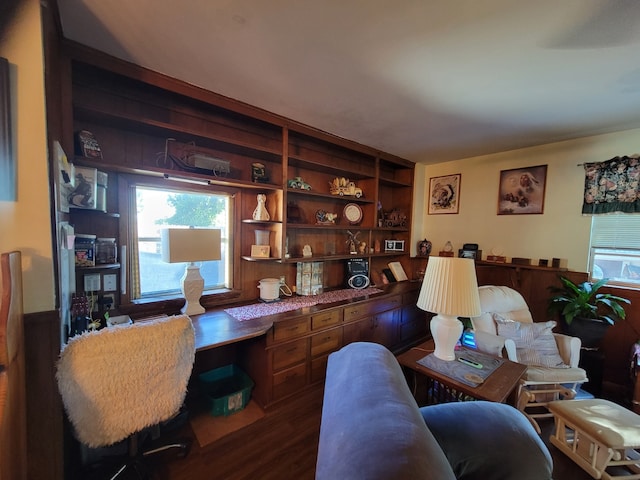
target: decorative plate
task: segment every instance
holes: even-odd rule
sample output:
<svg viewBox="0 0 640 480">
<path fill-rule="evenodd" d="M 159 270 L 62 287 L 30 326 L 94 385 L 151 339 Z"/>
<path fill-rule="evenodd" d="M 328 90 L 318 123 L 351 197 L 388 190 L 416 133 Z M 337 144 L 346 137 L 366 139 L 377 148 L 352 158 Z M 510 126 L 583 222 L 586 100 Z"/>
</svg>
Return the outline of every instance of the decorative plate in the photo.
<svg viewBox="0 0 640 480">
<path fill-rule="evenodd" d="M 362 221 L 363 213 L 361 207 L 357 204 L 353 203 L 349 203 L 344 207 L 343 214 L 344 218 L 351 224 L 356 225 L 354 224 L 358 224 Z"/>
</svg>

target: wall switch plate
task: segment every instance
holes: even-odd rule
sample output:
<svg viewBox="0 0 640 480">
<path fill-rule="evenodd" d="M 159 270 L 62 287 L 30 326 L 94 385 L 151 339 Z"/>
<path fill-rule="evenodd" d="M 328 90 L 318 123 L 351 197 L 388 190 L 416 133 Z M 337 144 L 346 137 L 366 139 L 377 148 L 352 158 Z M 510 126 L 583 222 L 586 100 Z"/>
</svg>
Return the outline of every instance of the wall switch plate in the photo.
<svg viewBox="0 0 640 480">
<path fill-rule="evenodd" d="M 117 290 L 116 283 L 116 278 L 117 280 L 116 274 L 106 274 L 104 275 L 103 276 L 103 291 L 106 292 L 110 292 L 115 291 Z"/>
<path fill-rule="evenodd" d="M 100 274 L 84 274 L 84 290 L 88 292 L 93 292 L 101 290 L 101 281 Z"/>
</svg>

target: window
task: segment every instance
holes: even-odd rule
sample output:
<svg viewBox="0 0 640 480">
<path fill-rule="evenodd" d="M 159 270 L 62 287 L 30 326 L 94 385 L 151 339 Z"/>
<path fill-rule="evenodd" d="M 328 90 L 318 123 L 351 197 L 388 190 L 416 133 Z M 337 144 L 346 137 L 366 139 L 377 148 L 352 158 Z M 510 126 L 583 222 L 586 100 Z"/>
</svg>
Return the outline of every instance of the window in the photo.
<svg viewBox="0 0 640 480">
<path fill-rule="evenodd" d="M 135 250 L 132 256 L 131 299 L 145 299 L 167 295 L 178 294 L 181 290 L 181 280 L 186 267 L 186 263 L 164 263 L 161 258 L 160 229 L 170 227 L 212 227 L 221 229 L 222 242 L 221 249 L 221 260 L 201 262 L 200 272 L 205 281 L 205 293 L 226 290 L 232 285 L 231 272 L 231 248 L 229 243 L 230 227 L 231 196 L 224 194 L 217 194 L 135 185 L 135 220 L 132 224 L 136 233 L 132 237 L 131 248 Z"/>
<path fill-rule="evenodd" d="M 591 280 L 605 278 L 609 279 L 609 283 L 615 285 L 622 285 L 640 288 L 640 214 L 630 214 L 618 213 L 606 215 L 596 215 L 592 216 L 591 243 L 589 265 Z"/>
</svg>

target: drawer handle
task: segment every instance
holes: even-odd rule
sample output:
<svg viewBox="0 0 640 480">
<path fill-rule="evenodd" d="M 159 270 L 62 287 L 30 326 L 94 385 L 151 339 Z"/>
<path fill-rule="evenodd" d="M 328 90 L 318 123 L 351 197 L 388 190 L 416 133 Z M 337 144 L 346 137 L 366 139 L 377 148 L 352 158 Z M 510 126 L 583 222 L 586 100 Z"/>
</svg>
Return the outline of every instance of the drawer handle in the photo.
<svg viewBox="0 0 640 480">
<path fill-rule="evenodd" d="M 286 353 L 292 353 L 296 351 L 297 351 L 298 347 L 293 347 L 288 349 L 287 348 Z"/>
<path fill-rule="evenodd" d="M 299 375 L 296 373 L 291 373 L 293 374 L 288 374 L 285 378 L 286 381 L 288 381 L 296 378 Z"/>
<path fill-rule="evenodd" d="M 288 329 L 287 330 L 291 332 L 296 331 L 300 328 L 300 327 L 296 325 L 297 326 L 288 327 Z"/>
</svg>

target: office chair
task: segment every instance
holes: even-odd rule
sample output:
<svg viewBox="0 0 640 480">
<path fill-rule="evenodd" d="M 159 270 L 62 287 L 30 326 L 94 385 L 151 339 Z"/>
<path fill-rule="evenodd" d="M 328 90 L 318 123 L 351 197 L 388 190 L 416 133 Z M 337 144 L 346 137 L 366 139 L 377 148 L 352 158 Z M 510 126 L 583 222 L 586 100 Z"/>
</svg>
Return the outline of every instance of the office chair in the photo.
<svg viewBox="0 0 640 480">
<path fill-rule="evenodd" d="M 72 337 L 62 351 L 58 362 L 56 375 L 64 406 L 78 440 L 91 448 L 104 447 L 128 439 L 129 459 L 114 472 L 113 480 L 130 469 L 142 477 L 148 472 L 143 460 L 147 455 L 174 448 L 186 456 L 188 445 L 181 443 L 171 444 L 145 452 L 139 452 L 139 434 L 148 427 L 156 426 L 174 417 L 180 410 L 185 397 L 195 355 L 195 333 L 189 316 L 182 315 L 111 327 Z"/>
</svg>

